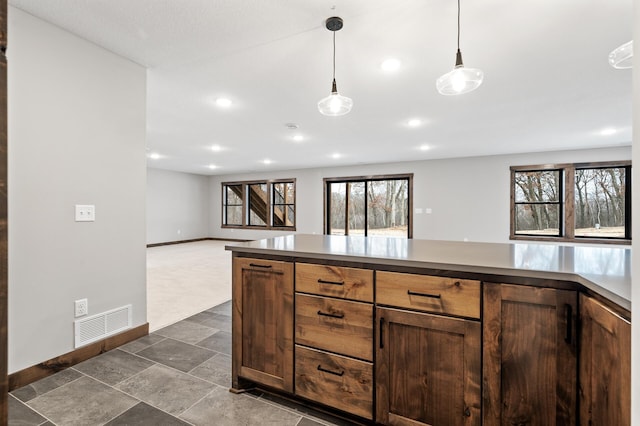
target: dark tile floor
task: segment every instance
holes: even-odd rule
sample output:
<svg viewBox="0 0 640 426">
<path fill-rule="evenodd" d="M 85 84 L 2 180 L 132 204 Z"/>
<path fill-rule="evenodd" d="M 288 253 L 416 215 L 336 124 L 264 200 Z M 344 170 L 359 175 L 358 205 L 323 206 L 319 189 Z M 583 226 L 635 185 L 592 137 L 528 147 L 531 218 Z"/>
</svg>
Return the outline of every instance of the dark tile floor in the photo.
<svg viewBox="0 0 640 426">
<path fill-rule="evenodd" d="M 255 391 L 237 395 L 227 392 L 231 382 L 231 302 L 222 304 L 32 384 L 13 391 L 9 396 L 9 425 L 76 425 L 80 426 L 103 425 L 151 425 L 155 426 L 188 425 L 276 425 L 288 426 L 348 425 L 344 421 L 274 396 Z"/>
</svg>

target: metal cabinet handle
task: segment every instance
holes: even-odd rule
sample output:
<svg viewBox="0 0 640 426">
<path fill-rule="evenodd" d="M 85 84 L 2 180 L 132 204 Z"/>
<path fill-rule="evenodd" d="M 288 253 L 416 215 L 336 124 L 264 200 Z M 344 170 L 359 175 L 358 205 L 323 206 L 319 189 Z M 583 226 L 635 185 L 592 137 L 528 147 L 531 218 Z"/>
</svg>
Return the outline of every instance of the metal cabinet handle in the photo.
<svg viewBox="0 0 640 426">
<path fill-rule="evenodd" d="M 317 282 L 321 284 L 341 285 L 344 285 L 344 281 L 339 281 L 341 282 L 335 281 L 331 281 L 320 279 L 318 279 Z"/>
<path fill-rule="evenodd" d="M 379 329 L 379 346 L 382 350 L 384 347 L 383 334 L 384 320 L 385 322 L 384 317 L 382 317 L 380 318 Z"/>
<path fill-rule="evenodd" d="M 318 315 L 341 319 L 344 318 L 344 313 L 340 314 L 335 314 L 322 312 L 320 309 L 317 313 Z"/>
<path fill-rule="evenodd" d="M 344 374 L 344 370 L 338 373 L 333 371 L 322 368 L 321 365 L 317 365 L 317 370 L 338 376 L 343 376 Z"/>
<path fill-rule="evenodd" d="M 440 299 L 442 295 L 438 294 L 431 294 L 415 292 L 411 291 L 412 290 L 407 290 L 407 294 L 411 296 L 411 295 L 432 298 Z"/>
<path fill-rule="evenodd" d="M 250 267 L 265 268 L 272 268 L 272 265 L 265 265 L 250 263 L 249 265 Z"/>
</svg>

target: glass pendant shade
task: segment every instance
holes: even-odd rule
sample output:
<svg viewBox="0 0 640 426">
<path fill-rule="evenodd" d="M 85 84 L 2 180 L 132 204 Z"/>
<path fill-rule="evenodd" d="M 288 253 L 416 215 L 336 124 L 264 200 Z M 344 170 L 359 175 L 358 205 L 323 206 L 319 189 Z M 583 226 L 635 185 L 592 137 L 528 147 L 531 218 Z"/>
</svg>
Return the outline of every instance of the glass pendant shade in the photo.
<svg viewBox="0 0 640 426">
<path fill-rule="evenodd" d="M 462 60 L 462 56 L 459 48 L 456 55 L 456 64 L 453 70 L 438 78 L 436 82 L 436 86 L 439 93 L 443 95 L 457 95 L 467 93 L 474 90 L 480 86 L 483 80 L 484 75 L 482 71 L 478 69 L 469 68 L 465 68 Z"/>
<path fill-rule="evenodd" d="M 338 94 L 335 79 L 332 86 L 332 93 L 318 102 L 318 109 L 321 114 L 328 116 L 339 116 L 347 114 L 351 111 L 353 104 L 352 99 Z"/>
<path fill-rule="evenodd" d="M 628 69 L 632 68 L 633 56 L 633 40 L 620 46 L 611 52 L 609 56 L 609 62 L 611 66 L 617 69 Z"/>
<path fill-rule="evenodd" d="M 436 86 L 439 93 L 443 95 L 457 95 L 467 93 L 474 90 L 480 86 L 483 80 L 484 74 L 480 69 L 466 68 L 462 66 L 457 66 L 451 71 L 438 78 L 436 82 Z"/>
</svg>

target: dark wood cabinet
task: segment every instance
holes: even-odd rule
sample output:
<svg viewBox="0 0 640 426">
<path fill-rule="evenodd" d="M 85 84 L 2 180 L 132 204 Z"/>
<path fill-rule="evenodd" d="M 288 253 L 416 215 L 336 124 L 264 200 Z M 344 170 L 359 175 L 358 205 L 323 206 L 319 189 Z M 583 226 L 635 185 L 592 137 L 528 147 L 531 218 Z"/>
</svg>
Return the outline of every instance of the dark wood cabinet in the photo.
<svg viewBox="0 0 640 426">
<path fill-rule="evenodd" d="M 373 362 L 373 306 L 369 303 L 364 303 L 311 295 L 296 294 L 295 323 L 295 343 Z"/>
<path fill-rule="evenodd" d="M 484 283 L 483 324 L 483 417 L 485 426 L 498 425 L 572 425 L 576 423 L 577 357 L 577 292 L 572 291 L 504 284 Z"/>
<path fill-rule="evenodd" d="M 580 335 L 580 364 L 579 377 L 580 425 L 609 425 L 626 426 L 631 424 L 631 323 L 589 296 L 580 295 L 581 330 Z"/>
<path fill-rule="evenodd" d="M 233 343 L 232 374 L 233 388 L 238 389 L 242 387 L 241 379 L 245 379 L 277 389 L 293 393 L 293 292 L 294 286 L 293 263 L 280 261 L 245 258 L 233 258 Z"/>
<path fill-rule="evenodd" d="M 300 396 L 367 419 L 373 420 L 373 296 L 374 292 L 373 271 L 364 269 L 297 263 L 295 285 L 296 290 L 295 301 L 295 394 Z"/>
<path fill-rule="evenodd" d="M 312 348 L 296 345 L 295 363 L 296 367 L 296 395 L 371 420 L 373 416 L 373 368 L 372 363 Z"/>
<path fill-rule="evenodd" d="M 481 405 L 481 326 L 478 321 L 386 308 L 376 308 L 377 327 L 376 388 L 376 419 L 378 423 L 398 425 L 481 425 L 480 409 Z"/>
<path fill-rule="evenodd" d="M 399 272 L 352 266 L 287 261 L 289 257 L 270 259 L 233 256 L 233 340 L 232 373 L 233 390 L 259 385 L 300 400 L 320 404 L 349 419 L 366 424 L 456 426 L 630 425 L 631 336 L 630 313 L 581 287 L 564 281 L 543 280 L 513 284 L 483 282 L 473 274 L 466 274 L 464 279 L 445 274 L 438 276 L 413 270 Z"/>
</svg>

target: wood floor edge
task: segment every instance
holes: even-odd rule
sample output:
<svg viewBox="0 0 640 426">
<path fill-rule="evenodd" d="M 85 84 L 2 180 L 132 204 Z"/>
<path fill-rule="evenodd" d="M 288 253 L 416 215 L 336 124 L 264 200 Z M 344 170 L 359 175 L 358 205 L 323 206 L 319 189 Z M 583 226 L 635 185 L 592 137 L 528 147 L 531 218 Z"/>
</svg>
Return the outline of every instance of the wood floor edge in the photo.
<svg viewBox="0 0 640 426">
<path fill-rule="evenodd" d="M 205 237 L 207 238 L 202 238 L 183 240 L 155 243 L 147 244 L 147 248 L 171 245 L 181 244 L 194 242 L 211 240 L 216 241 L 242 242 L 247 242 L 252 240 L 242 239 L 223 238 L 209 237 Z"/>
<path fill-rule="evenodd" d="M 36 381 L 49 376 L 93 357 L 123 345 L 127 343 L 149 334 L 149 322 L 126 331 L 106 338 L 102 340 L 76 349 L 67 353 L 8 375 L 9 388 L 9 392 L 32 383 Z"/>
</svg>

